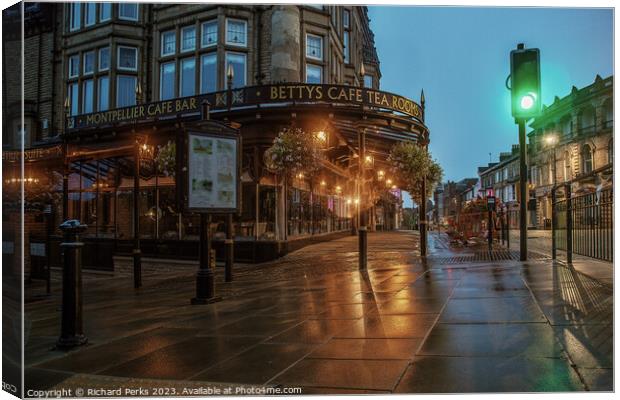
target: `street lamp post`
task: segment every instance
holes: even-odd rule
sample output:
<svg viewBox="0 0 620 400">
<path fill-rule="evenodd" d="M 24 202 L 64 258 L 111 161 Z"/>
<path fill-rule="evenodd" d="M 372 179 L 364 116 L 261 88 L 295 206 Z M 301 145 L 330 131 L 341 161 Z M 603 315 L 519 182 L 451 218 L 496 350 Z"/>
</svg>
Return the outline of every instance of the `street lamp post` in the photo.
<svg viewBox="0 0 620 400">
<path fill-rule="evenodd" d="M 552 240 L 552 259 L 555 260 L 557 256 L 556 235 L 557 224 L 556 205 L 556 201 L 557 167 L 556 150 L 556 146 L 559 138 L 555 135 L 550 135 L 544 138 L 546 143 L 552 150 L 552 156 L 553 160 L 552 173 L 553 174 L 551 194 L 551 218 Z"/>
</svg>

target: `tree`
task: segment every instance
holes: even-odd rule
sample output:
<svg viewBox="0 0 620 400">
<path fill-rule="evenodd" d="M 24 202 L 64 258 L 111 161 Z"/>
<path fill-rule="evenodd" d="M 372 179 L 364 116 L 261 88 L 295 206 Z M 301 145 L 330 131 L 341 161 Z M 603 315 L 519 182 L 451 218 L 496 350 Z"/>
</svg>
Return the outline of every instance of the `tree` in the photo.
<svg viewBox="0 0 620 400">
<path fill-rule="evenodd" d="M 302 173 L 304 176 L 311 177 L 315 176 L 321 168 L 321 163 L 324 157 L 320 144 L 316 136 L 306 133 L 302 129 L 293 127 L 285 127 L 280 131 L 278 135 L 274 140 L 273 144 L 265 153 L 264 158 L 266 167 L 271 171 L 288 179 L 295 175 Z"/>
<path fill-rule="evenodd" d="M 400 187 L 409 193 L 417 204 L 422 204 L 422 182 L 426 176 L 426 192 L 424 195 L 424 202 L 430 197 L 436 185 L 441 181 L 443 174 L 443 170 L 436 160 L 434 160 L 425 148 L 416 143 L 409 141 L 396 143 L 392 148 L 388 160 L 393 174 Z"/>
</svg>

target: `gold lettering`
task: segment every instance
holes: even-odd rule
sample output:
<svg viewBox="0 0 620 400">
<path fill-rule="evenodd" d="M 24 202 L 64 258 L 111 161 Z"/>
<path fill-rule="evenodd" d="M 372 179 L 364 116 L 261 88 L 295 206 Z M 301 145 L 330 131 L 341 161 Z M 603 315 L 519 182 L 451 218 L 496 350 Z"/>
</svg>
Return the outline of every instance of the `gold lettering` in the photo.
<svg viewBox="0 0 620 400">
<path fill-rule="evenodd" d="M 275 100 L 278 99 L 278 87 L 274 86 L 272 86 L 271 89 L 270 98 L 271 100 Z"/>
<path fill-rule="evenodd" d="M 323 97 L 323 93 L 322 89 L 324 89 L 320 86 L 319 86 L 317 87 L 316 88 L 317 95 L 316 98 L 317 100 L 321 100 Z"/>
<path fill-rule="evenodd" d="M 339 88 L 331 86 L 333 87 L 329 87 L 328 92 L 328 98 L 332 100 L 336 99 L 336 95 L 332 92 L 338 90 L 338 89 Z"/>
<path fill-rule="evenodd" d="M 361 103 L 363 101 L 362 96 L 362 91 L 361 89 L 357 89 L 356 92 L 356 101 Z"/>
</svg>

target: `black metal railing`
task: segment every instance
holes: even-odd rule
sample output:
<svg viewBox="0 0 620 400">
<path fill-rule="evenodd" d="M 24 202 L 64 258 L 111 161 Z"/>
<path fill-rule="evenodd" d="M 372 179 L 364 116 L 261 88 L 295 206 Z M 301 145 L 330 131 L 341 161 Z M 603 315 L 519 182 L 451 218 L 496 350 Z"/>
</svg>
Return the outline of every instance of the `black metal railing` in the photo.
<svg viewBox="0 0 620 400">
<path fill-rule="evenodd" d="M 572 197 L 567 185 L 565 199 L 559 200 L 554 203 L 556 216 L 555 233 L 555 247 L 566 252 L 567 261 L 572 262 L 572 253 L 607 261 L 613 261 L 613 188 L 610 188 Z"/>
</svg>

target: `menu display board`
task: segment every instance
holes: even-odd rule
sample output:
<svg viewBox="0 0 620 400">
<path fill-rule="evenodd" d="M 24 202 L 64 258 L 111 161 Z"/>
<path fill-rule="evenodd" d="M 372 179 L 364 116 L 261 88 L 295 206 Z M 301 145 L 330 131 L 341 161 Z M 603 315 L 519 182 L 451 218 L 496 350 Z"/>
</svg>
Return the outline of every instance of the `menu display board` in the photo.
<svg viewBox="0 0 620 400">
<path fill-rule="evenodd" d="M 188 135 L 187 208 L 193 211 L 206 212 L 234 212 L 238 210 L 239 204 L 239 189 L 238 185 L 239 169 L 239 138 L 230 136 L 220 136 L 211 134 L 190 132 Z"/>
</svg>

